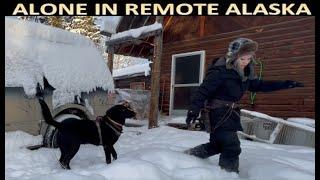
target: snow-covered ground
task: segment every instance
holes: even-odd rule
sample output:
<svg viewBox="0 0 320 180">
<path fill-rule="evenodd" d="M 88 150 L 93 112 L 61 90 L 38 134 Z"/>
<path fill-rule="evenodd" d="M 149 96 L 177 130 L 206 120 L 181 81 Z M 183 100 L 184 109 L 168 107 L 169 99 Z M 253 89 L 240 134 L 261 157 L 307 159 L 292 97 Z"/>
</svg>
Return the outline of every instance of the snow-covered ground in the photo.
<svg viewBox="0 0 320 180">
<path fill-rule="evenodd" d="M 41 136 L 33 136 L 20 131 L 5 133 L 5 175 L 6 179 L 29 179 L 40 180 L 44 179 L 57 180 L 63 179 L 74 180 L 88 179 L 92 180 L 115 179 L 131 179 L 144 180 L 163 179 L 167 180 L 172 179 L 271 179 L 297 179 L 302 180 L 315 179 L 315 149 L 307 147 L 297 146 L 263 144 L 263 143 L 241 140 L 241 144 L 242 152 L 240 156 L 240 174 L 230 173 L 220 169 L 218 165 L 218 155 L 209 158 L 204 160 L 191 156 L 182 153 L 182 151 L 191 147 L 207 142 L 209 138 L 208 134 L 204 132 L 189 131 L 181 130 L 163 125 L 168 122 L 183 122 L 185 117 L 177 117 L 173 119 L 163 117 L 159 128 L 151 129 L 147 129 L 147 121 L 141 121 L 137 124 L 144 125 L 141 127 L 125 127 L 124 132 L 115 146 L 118 156 L 117 160 L 108 165 L 105 162 L 104 152 L 102 146 L 86 145 L 82 145 L 79 151 L 70 163 L 72 170 L 63 170 L 58 163 L 58 159 L 60 155 L 59 149 L 40 148 L 39 150 L 31 151 L 25 148 L 25 146 L 41 143 Z M 133 123 L 134 119 L 127 122 Z"/>
</svg>

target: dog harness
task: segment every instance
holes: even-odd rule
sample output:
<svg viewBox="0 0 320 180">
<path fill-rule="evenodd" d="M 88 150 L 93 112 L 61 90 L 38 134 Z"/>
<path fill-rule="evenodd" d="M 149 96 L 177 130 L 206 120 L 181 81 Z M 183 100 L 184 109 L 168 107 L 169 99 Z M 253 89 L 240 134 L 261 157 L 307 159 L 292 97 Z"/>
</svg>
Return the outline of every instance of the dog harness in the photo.
<svg viewBox="0 0 320 180">
<path fill-rule="evenodd" d="M 108 116 L 107 115 L 108 120 L 112 122 L 112 123 L 116 125 L 121 129 L 122 129 L 122 124 L 118 123 L 113 120 Z"/>
<path fill-rule="evenodd" d="M 101 146 L 103 144 L 101 131 L 100 122 L 102 122 L 106 124 L 108 126 L 115 132 L 118 137 L 121 135 L 122 131 L 122 124 L 116 122 L 109 117 L 107 115 L 108 120 L 114 125 L 112 125 L 105 121 L 102 121 L 102 117 L 100 116 L 99 115 L 96 119 L 96 124 L 98 131 L 100 142 Z M 119 130 L 116 128 L 117 126 L 119 129 Z"/>
<path fill-rule="evenodd" d="M 103 117 L 99 116 L 97 117 L 95 123 L 96 121 L 96 125 L 98 130 L 99 138 L 100 142 L 99 142 L 101 146 L 103 144 L 102 139 L 101 130 L 100 123 L 102 118 Z"/>
<path fill-rule="evenodd" d="M 108 124 L 110 123 L 106 121 L 102 121 L 107 125 L 115 132 L 117 136 L 120 136 L 122 132 L 122 124 L 120 124 L 116 122 L 109 117 L 107 115 L 108 120 L 114 125 Z M 119 130 L 116 128 L 118 125 Z"/>
</svg>

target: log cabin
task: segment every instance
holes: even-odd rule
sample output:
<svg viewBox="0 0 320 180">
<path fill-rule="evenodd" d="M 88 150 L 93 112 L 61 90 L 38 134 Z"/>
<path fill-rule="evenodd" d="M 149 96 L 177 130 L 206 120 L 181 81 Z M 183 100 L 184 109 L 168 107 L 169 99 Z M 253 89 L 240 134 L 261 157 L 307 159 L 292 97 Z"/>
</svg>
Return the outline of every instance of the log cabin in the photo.
<svg viewBox="0 0 320 180">
<path fill-rule="evenodd" d="M 262 112 L 272 116 L 285 118 L 290 117 L 302 117 L 315 118 L 315 16 L 280 16 L 165 16 L 163 22 L 163 40 L 161 60 L 160 79 L 160 95 L 163 96 L 161 104 L 163 112 L 168 115 L 185 113 L 190 102 L 190 96 L 202 82 L 207 68 L 215 58 L 222 56 L 226 53 L 229 42 L 236 38 L 241 37 L 251 38 L 259 43 L 259 49 L 257 52 L 257 57 L 261 64 L 256 67 L 255 71 L 257 75 L 266 80 L 295 80 L 304 83 L 306 87 L 267 93 L 257 93 L 254 99 L 250 92 L 246 93 L 240 102 L 245 109 Z M 152 59 L 154 50 L 153 37 L 150 36 L 144 39 L 121 44 L 114 47 L 114 53 L 125 55 Z M 156 21 L 154 16 L 124 16 L 117 27 L 117 32 L 121 32 L 152 24 Z"/>
</svg>

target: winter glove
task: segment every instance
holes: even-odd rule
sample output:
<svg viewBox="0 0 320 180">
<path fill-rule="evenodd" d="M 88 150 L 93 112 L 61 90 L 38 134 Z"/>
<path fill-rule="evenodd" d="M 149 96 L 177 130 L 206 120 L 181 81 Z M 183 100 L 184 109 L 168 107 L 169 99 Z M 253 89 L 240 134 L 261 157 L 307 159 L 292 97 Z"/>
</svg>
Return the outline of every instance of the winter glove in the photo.
<svg viewBox="0 0 320 180">
<path fill-rule="evenodd" d="M 189 126 L 192 120 L 193 123 L 199 115 L 199 113 L 189 110 L 187 116 L 186 120 L 186 124 Z"/>
<path fill-rule="evenodd" d="M 288 81 L 285 81 L 288 88 L 303 87 L 304 87 L 304 84 L 296 81 L 286 80 Z"/>
</svg>

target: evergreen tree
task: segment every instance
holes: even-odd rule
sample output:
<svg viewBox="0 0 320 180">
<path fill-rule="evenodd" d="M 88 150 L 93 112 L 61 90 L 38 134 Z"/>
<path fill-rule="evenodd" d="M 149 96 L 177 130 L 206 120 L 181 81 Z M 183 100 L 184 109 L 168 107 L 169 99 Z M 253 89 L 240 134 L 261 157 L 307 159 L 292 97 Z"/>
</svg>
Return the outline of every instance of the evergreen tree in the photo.
<svg viewBox="0 0 320 180">
<path fill-rule="evenodd" d="M 46 17 L 45 17 L 47 24 L 55 27 L 64 29 L 63 17 L 61 16 L 48 16 Z"/>
<path fill-rule="evenodd" d="M 68 30 L 75 33 L 78 33 L 85 36 L 89 38 L 98 46 L 102 37 L 101 33 L 100 35 L 100 30 L 98 26 L 94 23 L 94 17 L 92 16 L 73 16 L 71 22 L 70 22 L 67 23 L 66 30 Z"/>
</svg>

